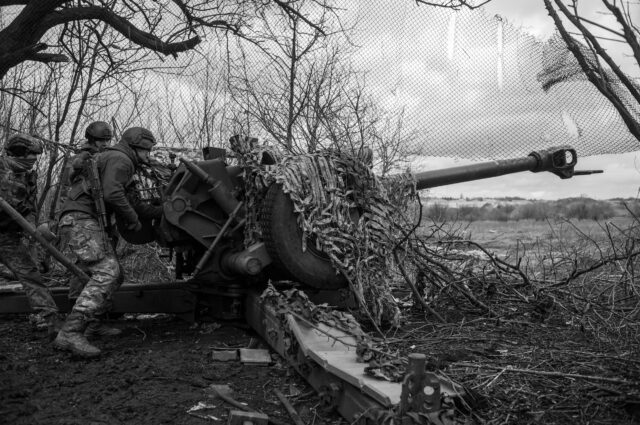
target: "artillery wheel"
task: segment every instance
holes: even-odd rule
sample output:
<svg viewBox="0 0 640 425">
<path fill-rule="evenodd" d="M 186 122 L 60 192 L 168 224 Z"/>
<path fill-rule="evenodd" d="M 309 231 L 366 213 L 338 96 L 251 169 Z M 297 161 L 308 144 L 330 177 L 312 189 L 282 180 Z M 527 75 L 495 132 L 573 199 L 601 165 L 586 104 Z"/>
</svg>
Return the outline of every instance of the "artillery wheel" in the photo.
<svg viewBox="0 0 640 425">
<path fill-rule="evenodd" d="M 260 217 L 261 229 L 267 250 L 276 268 L 285 273 L 292 279 L 309 286 L 319 289 L 339 289 L 347 286 L 347 280 L 334 269 L 328 256 L 323 252 L 316 249 L 312 243 L 308 243 L 306 251 L 302 252 L 302 231 L 298 225 L 292 202 L 289 197 L 283 192 L 282 185 L 274 184 L 267 191 Z"/>
</svg>

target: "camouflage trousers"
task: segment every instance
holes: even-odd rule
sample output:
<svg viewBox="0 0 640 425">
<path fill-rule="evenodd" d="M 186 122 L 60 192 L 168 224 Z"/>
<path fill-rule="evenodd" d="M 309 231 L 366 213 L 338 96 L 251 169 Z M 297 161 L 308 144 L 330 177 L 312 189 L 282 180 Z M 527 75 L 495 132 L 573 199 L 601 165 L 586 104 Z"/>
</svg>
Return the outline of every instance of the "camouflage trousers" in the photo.
<svg viewBox="0 0 640 425">
<path fill-rule="evenodd" d="M 33 258 L 29 247 L 26 243 L 21 232 L 0 232 L 0 261 L 15 274 L 23 287 L 31 308 L 36 312 L 45 316 L 58 313 L 58 308 L 48 288 L 44 285 L 41 275 Z"/>
<path fill-rule="evenodd" d="M 106 313 L 110 306 L 110 300 L 120 283 L 120 267 L 112 246 L 104 246 L 101 227 L 97 220 L 88 214 L 80 212 L 70 212 L 61 217 L 58 225 L 60 240 L 59 248 L 73 262 L 90 276 L 90 280 L 82 287 L 77 280 L 72 279 L 70 283 L 70 297 L 77 295 L 77 299 L 71 311 L 80 313 L 89 321 L 97 316 Z"/>
</svg>

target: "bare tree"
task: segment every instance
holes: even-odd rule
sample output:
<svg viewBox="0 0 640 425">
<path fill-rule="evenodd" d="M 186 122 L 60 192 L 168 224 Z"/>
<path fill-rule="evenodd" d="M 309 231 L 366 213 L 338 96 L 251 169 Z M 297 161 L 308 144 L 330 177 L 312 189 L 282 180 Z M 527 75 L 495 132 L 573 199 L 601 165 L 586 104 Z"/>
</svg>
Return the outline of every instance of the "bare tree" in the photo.
<svg viewBox="0 0 640 425">
<path fill-rule="evenodd" d="M 624 43 L 628 46 L 635 61 L 634 65 L 640 70 L 640 43 L 638 39 L 640 32 L 633 19 L 640 8 L 624 1 L 611 0 L 602 0 L 602 4 L 617 21 L 618 29 L 607 28 L 598 23 L 582 17 L 577 0 L 566 2 L 559 0 L 544 0 L 545 7 L 553 19 L 558 32 L 577 61 L 581 70 L 589 81 L 608 99 L 618 112 L 629 130 L 640 141 L 640 85 L 632 80 L 620 67 L 603 46 L 601 37 L 594 35 L 594 29 L 606 30 L 617 41 Z M 574 29 L 578 31 L 578 36 L 583 42 L 578 41 L 569 31 Z"/>
<path fill-rule="evenodd" d="M 262 25 L 255 30 L 256 45 L 240 45 L 240 55 L 231 66 L 229 86 L 234 100 L 241 104 L 241 114 L 254 121 L 273 139 L 288 151 L 308 150 L 306 143 L 297 141 L 300 136 L 297 127 L 313 93 L 313 80 L 327 68 L 326 53 L 330 44 L 328 39 L 336 37 L 336 33 L 344 34 L 340 26 L 340 22 L 325 10 L 316 10 L 315 1 L 304 0 L 295 3 L 296 14 L 283 11 L 262 14 Z M 302 18 L 307 13 L 317 16 L 315 28 L 307 26 Z M 253 61 L 246 59 L 250 54 Z M 328 37 L 321 36 L 329 33 Z"/>
<path fill-rule="evenodd" d="M 420 153 L 418 146 L 415 142 L 419 135 L 414 131 L 407 131 L 405 127 L 405 112 L 403 108 L 402 110 L 395 112 L 389 112 L 382 116 L 376 130 L 372 145 L 374 152 L 374 165 L 378 170 L 380 175 L 385 176 L 391 172 L 397 170 L 399 166 L 409 161 L 411 157 Z"/>
<path fill-rule="evenodd" d="M 175 56 L 179 53 L 192 49 L 202 41 L 202 29 L 220 30 L 244 37 L 250 36 L 250 24 L 253 19 L 272 9 L 279 9 L 292 16 L 298 15 L 294 2 L 280 0 L 269 0 L 257 2 L 246 0 L 227 1 L 223 0 L 206 1 L 172 0 L 147 1 L 141 0 L 126 1 L 112 0 L 0 0 L 0 8 L 22 7 L 9 24 L 0 31 L 0 78 L 4 77 L 8 70 L 25 61 L 36 61 L 48 63 L 69 60 L 65 54 L 45 52 L 49 47 L 43 40 L 51 29 L 73 22 L 90 20 L 101 21 L 125 37 L 132 43 L 146 49 L 165 55 Z M 332 10 L 325 0 L 312 0 L 322 9 Z M 312 21 L 303 16 L 299 16 L 305 25 L 316 26 Z"/>
<path fill-rule="evenodd" d="M 356 154 L 366 147 L 374 151 L 374 163 L 379 173 L 386 174 L 417 152 L 410 151 L 410 142 L 416 136 L 405 128 L 403 111 L 384 110 L 367 90 L 365 74 L 357 71 L 350 65 L 350 46 L 347 39 L 336 34 L 326 40 L 314 40 L 315 50 L 307 50 L 307 56 L 299 56 L 294 65 L 285 68 L 284 64 L 292 64 L 291 49 L 281 48 L 282 58 L 270 52 L 266 57 L 266 64 L 259 64 L 260 73 L 253 73 L 247 60 L 242 60 L 236 69 L 239 75 L 232 75 L 230 87 L 232 98 L 239 104 L 238 123 L 245 121 L 244 132 L 256 135 L 256 126 L 285 149 L 294 152 L 312 152 L 323 149 L 346 151 Z M 289 46 L 292 40 L 278 40 Z"/>
<path fill-rule="evenodd" d="M 197 78 L 192 83 L 187 85 L 174 82 L 170 77 L 165 81 L 161 92 L 162 105 L 158 105 L 158 117 L 163 115 L 165 119 L 158 119 L 154 128 L 159 130 L 162 135 L 160 139 L 171 145 L 187 146 L 201 148 L 207 146 L 220 145 L 221 140 L 224 140 L 222 118 L 224 114 L 226 96 L 223 73 L 218 65 L 208 59 L 204 53 L 205 60 L 200 64 L 190 67 L 190 71 Z M 177 85 L 181 89 L 178 93 L 173 88 Z"/>
</svg>

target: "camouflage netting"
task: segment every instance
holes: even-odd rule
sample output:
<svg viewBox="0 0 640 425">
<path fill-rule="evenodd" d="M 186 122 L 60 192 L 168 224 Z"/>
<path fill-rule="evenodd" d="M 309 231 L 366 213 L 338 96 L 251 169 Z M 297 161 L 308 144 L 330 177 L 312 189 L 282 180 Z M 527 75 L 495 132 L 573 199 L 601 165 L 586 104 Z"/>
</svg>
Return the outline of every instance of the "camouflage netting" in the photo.
<svg viewBox="0 0 640 425">
<path fill-rule="evenodd" d="M 631 134 L 614 107 L 587 79 L 576 59 L 558 34 L 546 39 L 537 38 L 501 15 L 488 12 L 486 7 L 470 10 L 464 7 L 458 11 L 400 2 L 389 8 L 386 0 L 374 0 L 358 7 L 355 64 L 367 71 L 367 80 L 373 93 L 385 104 L 404 110 L 406 130 L 417 131 L 414 149 L 420 155 L 476 159 L 493 159 L 525 155 L 532 150 L 567 144 L 576 148 L 579 156 L 638 151 L 640 144 Z M 583 41 L 576 39 L 590 66 L 602 74 L 608 90 L 620 96 L 625 106 L 635 118 L 635 123 L 640 123 L 640 105 L 615 75 L 591 52 Z M 622 69 L 638 73 L 637 65 Z M 613 43 L 615 49 L 622 48 L 623 43 Z M 544 19 L 552 20 L 545 12 Z"/>
<path fill-rule="evenodd" d="M 339 311 L 326 305 L 317 305 L 310 301 L 304 292 L 295 289 L 287 290 L 280 292 L 270 283 L 261 296 L 262 301 L 273 308 L 277 314 L 281 316 L 283 329 L 289 329 L 289 325 L 284 318 L 286 314 L 290 314 L 309 325 L 314 326 L 321 323 L 339 330 L 354 337 L 356 341 L 355 349 L 358 362 L 366 363 L 365 372 L 372 377 L 393 382 L 399 382 L 404 378 L 407 361 L 401 357 L 398 351 L 389 349 L 388 345 L 371 337 L 370 334 L 364 332 L 358 322 L 351 314 Z"/>
<path fill-rule="evenodd" d="M 303 236 L 303 249 L 307 249 L 308 242 L 315 241 L 316 248 L 326 253 L 336 269 L 345 276 L 363 311 L 377 324 L 386 321 L 399 325 L 400 311 L 390 289 L 392 252 L 403 236 L 396 226 L 400 223 L 411 224 L 403 214 L 415 196 L 415 186 L 410 175 L 399 175 L 394 178 L 383 180 L 378 179 L 369 167 L 356 157 L 334 151 L 308 155 L 287 156 L 276 165 L 265 167 L 259 165 L 263 152 L 250 146 L 235 146 L 236 152 L 250 168 L 246 181 L 248 210 L 255 214 L 247 220 L 247 244 L 258 238 L 260 230 L 257 225 L 258 206 L 267 188 L 273 183 L 280 184 L 293 202 Z"/>
<path fill-rule="evenodd" d="M 365 143 L 374 149 L 374 163 L 397 166 L 405 160 L 433 156 L 478 159 L 495 159 L 522 155 L 546 147 L 569 144 L 575 147 L 580 156 L 629 152 L 640 148 L 614 107 L 588 80 L 563 40 L 558 35 L 539 38 L 508 21 L 508 11 L 462 8 L 458 11 L 418 4 L 409 0 L 396 2 L 390 8 L 388 0 L 374 0 L 367 2 L 341 2 L 337 14 L 344 28 L 354 27 L 347 35 L 336 31 L 296 64 L 296 76 L 282 75 L 280 49 L 273 41 L 263 40 L 259 47 L 242 40 L 208 40 L 199 45 L 196 53 L 183 53 L 170 63 L 148 59 L 140 69 L 130 63 L 132 82 L 121 83 L 138 91 L 123 90 L 119 84 L 98 94 L 105 98 L 87 103 L 95 108 L 77 114 L 88 118 L 79 124 L 82 129 L 91 119 L 104 119 L 124 126 L 133 121 L 152 130 L 163 144 L 185 147 L 219 146 L 232 133 L 243 132 L 268 139 L 282 147 L 288 145 L 303 149 L 340 143 Z M 15 129 L 50 136 L 55 123 L 45 120 L 31 123 L 26 117 L 39 116 L 28 101 L 18 97 L 0 104 L 0 141 Z M 63 91 L 71 84 L 67 76 L 74 75 L 71 61 L 51 68 L 33 64 L 34 81 L 25 79 L 18 93 L 27 93 L 46 79 L 59 80 Z M 617 93 L 637 124 L 640 120 L 640 106 L 617 76 L 603 66 L 601 76 L 610 92 Z M 340 117 L 348 107 L 355 87 L 362 87 L 361 100 L 369 99 L 379 112 L 366 123 L 358 123 L 355 116 Z M 604 63 L 589 52 L 586 43 L 576 37 L 592 68 L 599 68 Z M 68 144 L 74 122 L 68 119 L 55 142 Z M 53 29 L 42 41 L 56 46 L 61 35 Z M 552 27 L 551 18 L 542 11 L 540 26 Z M 636 74 L 629 77 L 638 78 L 637 64 L 622 69 Z M 332 97 L 337 89 L 344 90 L 346 100 Z M 20 80 L 19 68 L 6 77 Z M 286 99 L 294 100 L 295 108 L 289 111 Z M 272 17 L 277 31 L 277 20 L 287 23 L 284 17 Z M 308 39 L 299 38 L 301 52 Z M 303 85 L 316 81 L 324 82 L 322 86 Z M 7 24 L 14 15 L 7 14 L 2 23 Z M 68 116 L 77 115 L 74 102 Z M 342 124 L 351 129 L 363 125 L 355 131 L 340 129 Z M 49 93 L 53 100 L 63 96 L 59 93 Z M 251 81 L 248 87 L 243 86 L 244 76 Z M 294 93 L 286 93 L 290 80 Z M 255 100 L 263 102 L 258 111 Z M 325 127 L 321 134 L 310 134 Z M 331 110 L 333 101 L 341 103 Z M 327 107 L 328 116 L 320 116 Z M 263 123 L 257 118 L 268 116 Z"/>
</svg>

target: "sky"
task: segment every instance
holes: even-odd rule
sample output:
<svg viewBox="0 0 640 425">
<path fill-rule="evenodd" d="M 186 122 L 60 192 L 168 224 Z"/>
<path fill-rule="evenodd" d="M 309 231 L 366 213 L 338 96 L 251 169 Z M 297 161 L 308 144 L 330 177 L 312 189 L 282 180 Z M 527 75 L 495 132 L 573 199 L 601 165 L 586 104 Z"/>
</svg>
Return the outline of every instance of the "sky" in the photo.
<svg viewBox="0 0 640 425">
<path fill-rule="evenodd" d="M 588 81 L 576 81 L 544 91 L 537 77 L 543 69 L 540 51 L 551 38 L 555 28 L 541 0 L 494 0 L 484 7 L 487 19 L 469 32 L 469 18 L 462 13 L 454 17 L 442 12 L 408 4 L 393 9 L 385 8 L 386 0 L 372 0 L 364 14 L 372 24 L 370 29 L 363 23 L 362 63 L 379 63 L 377 67 L 369 71 L 369 82 L 386 107 L 403 107 L 408 121 L 417 125 L 420 140 L 436 157 L 418 156 L 411 166 L 414 171 L 461 165 L 470 162 L 460 158 L 474 158 L 482 150 L 491 160 L 523 155 L 535 149 L 562 144 L 574 144 L 580 153 L 618 152 L 640 149 L 640 142 L 631 137 L 611 106 Z M 548 173 L 533 174 L 528 172 L 434 189 L 431 193 L 436 196 L 519 196 L 524 198 L 555 199 L 576 196 L 586 196 L 598 199 L 637 197 L 640 184 L 640 154 L 632 153 L 579 157 L 576 169 L 600 169 L 605 173 L 564 180 Z M 603 43 L 609 54 L 633 77 L 640 78 L 638 67 L 622 51 L 622 43 Z M 612 20 L 597 9 L 601 2 L 596 0 L 581 0 L 579 4 L 583 15 L 608 27 L 618 28 Z M 551 66 L 558 59 L 551 56 Z"/>
</svg>

